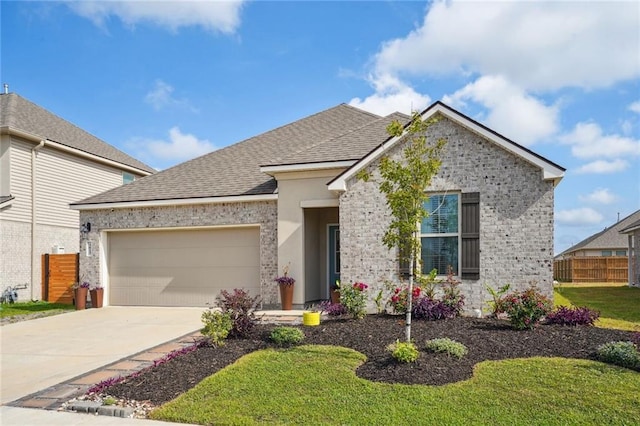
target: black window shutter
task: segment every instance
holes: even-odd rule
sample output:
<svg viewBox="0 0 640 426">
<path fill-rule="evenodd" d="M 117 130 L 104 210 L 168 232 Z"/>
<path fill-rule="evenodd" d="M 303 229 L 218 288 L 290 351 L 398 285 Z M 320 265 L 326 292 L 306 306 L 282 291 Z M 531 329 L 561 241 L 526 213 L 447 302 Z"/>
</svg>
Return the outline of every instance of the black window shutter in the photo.
<svg viewBox="0 0 640 426">
<path fill-rule="evenodd" d="M 461 199 L 462 212 L 461 257 L 462 264 L 461 279 L 480 280 L 480 194 L 476 192 L 474 193 L 463 193 Z"/>
</svg>

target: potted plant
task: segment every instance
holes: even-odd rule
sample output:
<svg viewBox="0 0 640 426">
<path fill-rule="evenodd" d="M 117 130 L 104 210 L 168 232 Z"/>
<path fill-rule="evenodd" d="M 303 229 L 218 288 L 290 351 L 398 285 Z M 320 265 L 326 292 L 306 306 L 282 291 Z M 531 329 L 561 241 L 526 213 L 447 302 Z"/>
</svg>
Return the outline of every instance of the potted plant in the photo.
<svg viewBox="0 0 640 426">
<path fill-rule="evenodd" d="M 303 325 L 308 326 L 316 326 L 320 324 L 321 314 L 323 310 L 322 306 L 315 305 L 309 306 L 309 310 L 303 312 Z"/>
<path fill-rule="evenodd" d="M 295 279 L 288 275 L 289 271 L 289 264 L 283 268 L 283 275 L 274 279 L 274 281 L 278 283 L 280 291 L 282 310 L 292 310 L 293 291 L 295 282 Z"/>
<path fill-rule="evenodd" d="M 330 297 L 331 303 L 335 304 L 340 303 L 340 283 L 341 282 L 337 281 L 335 283 L 330 285 Z"/>
<path fill-rule="evenodd" d="M 93 287 L 89 290 L 90 295 L 91 303 L 92 308 L 102 308 L 103 304 L 103 302 L 104 288 L 98 284 Z"/>
<path fill-rule="evenodd" d="M 86 308 L 87 294 L 91 285 L 85 281 L 81 283 L 76 282 L 73 286 L 74 292 L 74 301 L 76 310 L 83 310 Z"/>
</svg>

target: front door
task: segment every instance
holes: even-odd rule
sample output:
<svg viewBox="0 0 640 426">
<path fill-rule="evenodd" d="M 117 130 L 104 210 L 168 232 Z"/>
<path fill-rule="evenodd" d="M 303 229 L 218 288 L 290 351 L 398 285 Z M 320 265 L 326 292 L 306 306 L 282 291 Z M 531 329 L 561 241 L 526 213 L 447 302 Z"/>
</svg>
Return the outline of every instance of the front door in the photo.
<svg viewBox="0 0 640 426">
<path fill-rule="evenodd" d="M 328 273 L 329 281 L 329 286 L 335 284 L 340 278 L 340 234 L 339 225 L 329 225 L 329 234 L 328 255 L 329 275 Z"/>
</svg>

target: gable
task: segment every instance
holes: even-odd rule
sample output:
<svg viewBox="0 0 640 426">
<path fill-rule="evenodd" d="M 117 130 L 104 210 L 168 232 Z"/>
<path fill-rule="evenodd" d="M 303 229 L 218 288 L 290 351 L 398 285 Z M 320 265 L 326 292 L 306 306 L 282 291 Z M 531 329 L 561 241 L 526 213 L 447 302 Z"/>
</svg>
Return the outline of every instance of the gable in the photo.
<svg viewBox="0 0 640 426">
<path fill-rule="evenodd" d="M 441 116 L 477 135 L 488 142 L 539 169 L 543 179 L 552 181 L 556 186 L 564 175 L 565 169 L 528 149 L 523 147 L 438 101 L 422 112 L 421 116 L 424 121 L 436 116 Z M 406 130 L 401 136 L 389 138 L 370 152 L 329 184 L 329 190 L 345 191 L 347 187 L 347 181 L 368 166 L 405 140 L 407 134 Z"/>
</svg>

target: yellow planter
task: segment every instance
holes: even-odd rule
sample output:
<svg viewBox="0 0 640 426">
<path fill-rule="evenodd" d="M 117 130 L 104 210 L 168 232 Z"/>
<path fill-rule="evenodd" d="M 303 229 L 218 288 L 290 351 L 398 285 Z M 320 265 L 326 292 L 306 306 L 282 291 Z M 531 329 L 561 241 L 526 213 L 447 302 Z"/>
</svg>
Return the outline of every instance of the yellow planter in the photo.
<svg viewBox="0 0 640 426">
<path fill-rule="evenodd" d="M 316 326 L 320 324 L 320 312 L 303 312 L 303 325 L 308 326 Z"/>
</svg>

